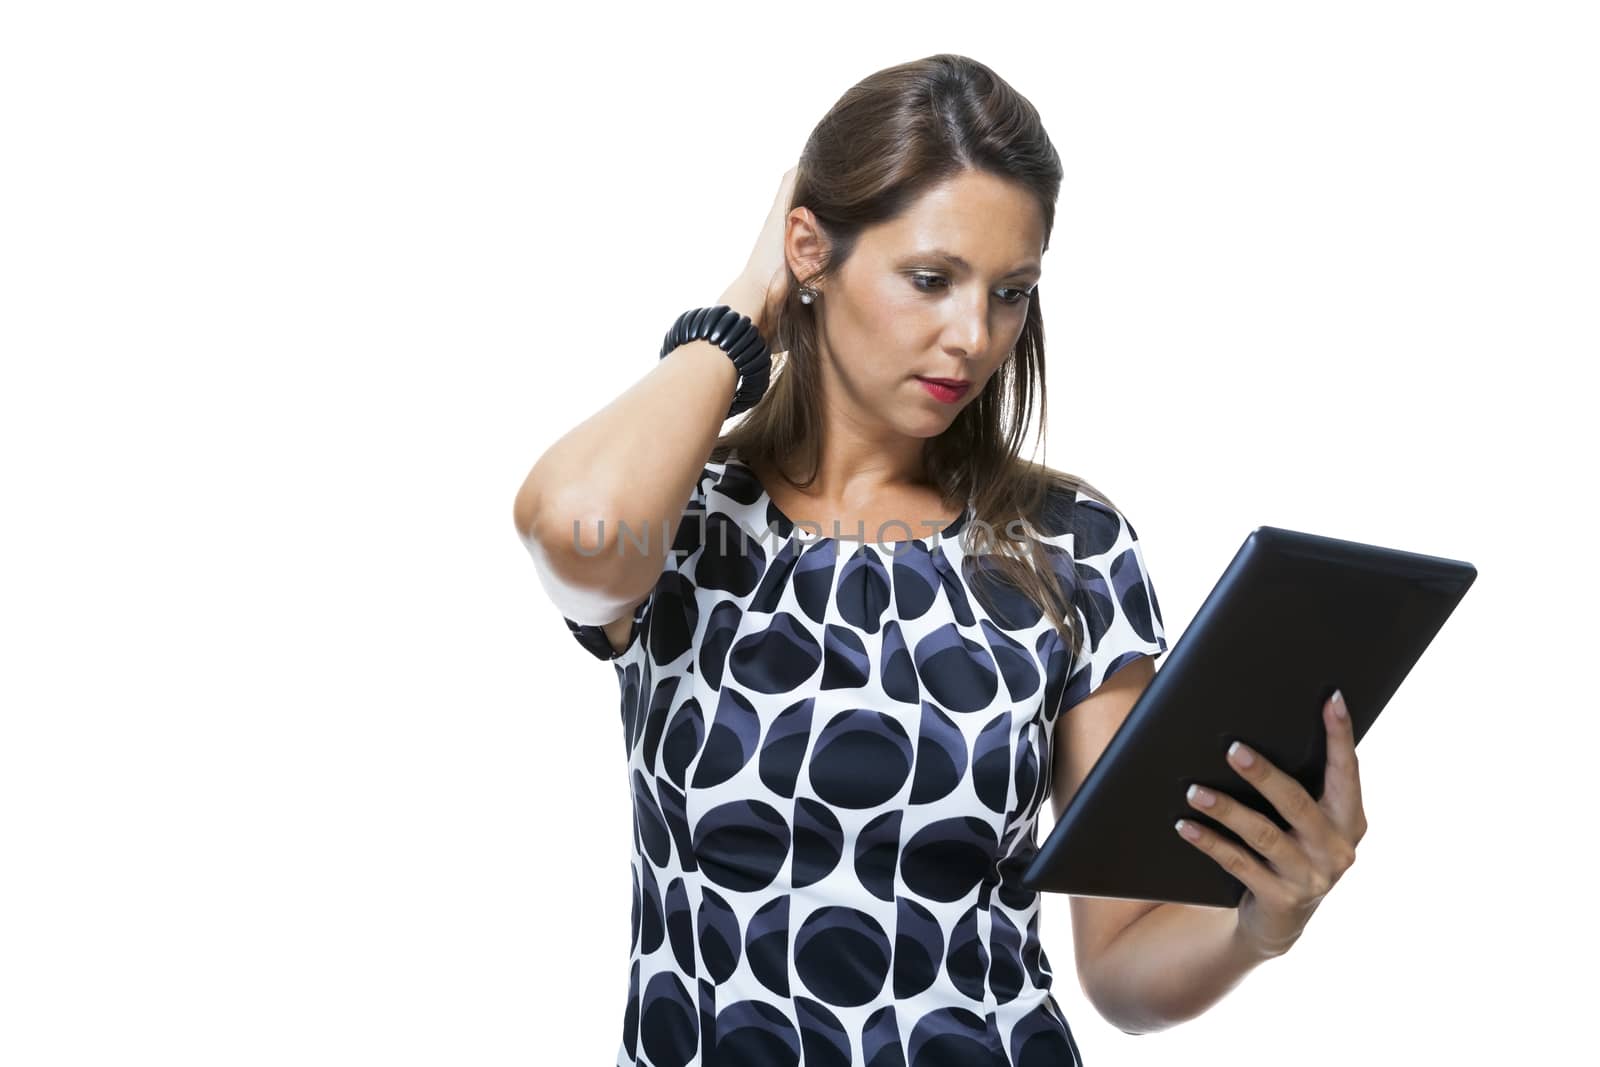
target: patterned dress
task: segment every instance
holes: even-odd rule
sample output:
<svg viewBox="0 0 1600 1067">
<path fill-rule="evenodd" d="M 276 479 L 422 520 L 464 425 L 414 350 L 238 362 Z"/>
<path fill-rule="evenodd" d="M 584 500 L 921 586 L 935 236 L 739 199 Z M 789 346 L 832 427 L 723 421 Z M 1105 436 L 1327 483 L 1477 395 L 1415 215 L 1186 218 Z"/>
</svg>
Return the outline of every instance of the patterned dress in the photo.
<svg viewBox="0 0 1600 1067">
<path fill-rule="evenodd" d="M 1085 643 L 1077 663 L 1036 605 L 1009 589 L 987 584 L 993 612 L 973 592 L 991 573 L 961 543 L 972 505 L 940 533 L 894 542 L 818 536 L 780 513 L 748 465 L 732 455 L 704 466 L 658 583 L 634 612 L 631 642 L 617 654 L 600 627 L 565 621 L 581 646 L 616 669 L 633 807 L 632 936 L 619 1065 L 726 1067 L 1058 1067 L 1082 1062 L 1071 1028 L 1050 992 L 1053 972 L 1039 936 L 1040 896 L 1019 883 L 1037 848 L 1034 827 L 1049 790 L 1053 722 L 1133 658 L 1167 650 L 1160 612 L 1134 529 L 1124 516 L 1085 495 L 1053 492 L 1036 527 L 1070 589 Z"/>
</svg>

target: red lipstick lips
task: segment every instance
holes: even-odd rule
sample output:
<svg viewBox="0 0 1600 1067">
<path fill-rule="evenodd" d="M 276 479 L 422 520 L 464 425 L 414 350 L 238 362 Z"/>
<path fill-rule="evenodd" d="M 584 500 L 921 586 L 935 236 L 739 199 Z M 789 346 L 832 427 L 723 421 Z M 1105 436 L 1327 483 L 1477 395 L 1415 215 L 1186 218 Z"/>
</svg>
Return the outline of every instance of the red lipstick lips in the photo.
<svg viewBox="0 0 1600 1067">
<path fill-rule="evenodd" d="M 971 385 L 970 381 L 930 378 L 917 376 L 919 381 L 930 394 L 941 401 L 947 403 L 952 403 L 963 397 Z"/>
</svg>

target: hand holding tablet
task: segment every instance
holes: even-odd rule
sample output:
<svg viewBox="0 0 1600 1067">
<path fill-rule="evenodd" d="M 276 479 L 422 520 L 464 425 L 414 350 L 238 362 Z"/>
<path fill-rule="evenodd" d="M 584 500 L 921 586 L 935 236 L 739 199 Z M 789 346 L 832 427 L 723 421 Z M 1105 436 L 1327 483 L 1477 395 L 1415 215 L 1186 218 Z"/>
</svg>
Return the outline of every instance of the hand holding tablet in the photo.
<svg viewBox="0 0 1600 1067">
<path fill-rule="evenodd" d="M 1229 764 L 1275 807 L 1291 829 L 1282 831 L 1274 822 L 1230 796 L 1193 784 L 1186 798 L 1193 807 L 1232 829 L 1249 849 L 1191 819 L 1178 820 L 1178 832 L 1247 887 L 1239 905 L 1239 929 L 1266 955 L 1280 955 L 1294 944 L 1325 895 L 1355 861 L 1356 847 L 1368 828 L 1362 803 L 1353 727 L 1338 691 L 1323 706 L 1328 755 L 1322 795 L 1316 799 L 1293 777 L 1239 741 L 1230 746 Z"/>
</svg>

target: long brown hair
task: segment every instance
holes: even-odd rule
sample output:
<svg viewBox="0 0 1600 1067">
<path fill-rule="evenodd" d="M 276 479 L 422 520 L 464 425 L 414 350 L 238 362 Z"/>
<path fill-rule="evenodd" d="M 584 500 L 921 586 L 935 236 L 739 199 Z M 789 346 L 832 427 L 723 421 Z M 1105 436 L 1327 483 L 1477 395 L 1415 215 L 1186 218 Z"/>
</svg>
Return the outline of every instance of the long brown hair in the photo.
<svg viewBox="0 0 1600 1067">
<path fill-rule="evenodd" d="M 1033 105 L 981 62 L 948 52 L 887 68 L 870 75 L 846 91 L 815 127 L 800 156 L 790 206 L 808 206 L 830 243 L 820 268 L 802 283 L 832 276 L 848 260 L 863 229 L 894 219 L 924 192 L 968 169 L 1013 181 L 1036 195 L 1043 209 L 1047 247 L 1064 169 Z M 1065 533 L 1071 519 L 1066 509 L 1078 489 L 1114 508 L 1109 499 L 1080 478 L 1020 458 L 1020 447 L 1036 397 L 1043 436 L 1046 413 L 1043 315 L 1036 286 L 1015 349 L 977 398 L 924 449 L 928 477 L 948 503 L 974 506 L 962 533 L 963 545 L 988 573 L 972 587 L 984 601 L 984 580 L 1009 585 L 1050 619 L 1074 662 L 1082 646 L 1065 582 L 1076 584 L 1072 561 L 1033 535 Z M 795 486 L 811 485 L 820 466 L 823 405 L 816 325 L 810 306 L 798 301 L 799 279 L 789 272 L 789 294 L 772 329 L 773 368 L 768 390 L 736 427 L 718 437 L 710 459 L 722 463 L 732 454 L 770 469 L 810 471 Z"/>
</svg>

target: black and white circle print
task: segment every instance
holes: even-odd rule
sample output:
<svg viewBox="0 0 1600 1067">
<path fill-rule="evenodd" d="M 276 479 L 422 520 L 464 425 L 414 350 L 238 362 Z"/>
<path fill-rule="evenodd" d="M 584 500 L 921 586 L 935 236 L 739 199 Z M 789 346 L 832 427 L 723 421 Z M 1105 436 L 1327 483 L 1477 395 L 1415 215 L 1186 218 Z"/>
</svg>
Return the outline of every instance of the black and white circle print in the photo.
<svg viewBox="0 0 1600 1067">
<path fill-rule="evenodd" d="M 1082 1063 L 1071 1028 L 1051 993 L 1053 970 L 1040 939 L 1040 897 L 1019 882 L 1037 847 L 1036 820 L 1049 792 L 1053 724 L 1122 665 L 1167 649 L 1160 611 L 1134 529 L 1124 516 L 1087 496 L 1053 494 L 1039 523 L 1051 563 L 1067 582 L 1085 643 L 1076 663 L 1037 606 L 988 582 L 983 561 L 964 554 L 959 535 L 972 511 L 938 534 L 892 544 L 812 536 L 788 523 L 738 456 L 705 465 L 659 581 L 634 613 L 631 642 L 617 653 L 601 628 L 564 621 L 581 646 L 616 669 L 634 817 L 632 936 L 618 1065 L 750 1067 L 1040 1067 Z"/>
</svg>

